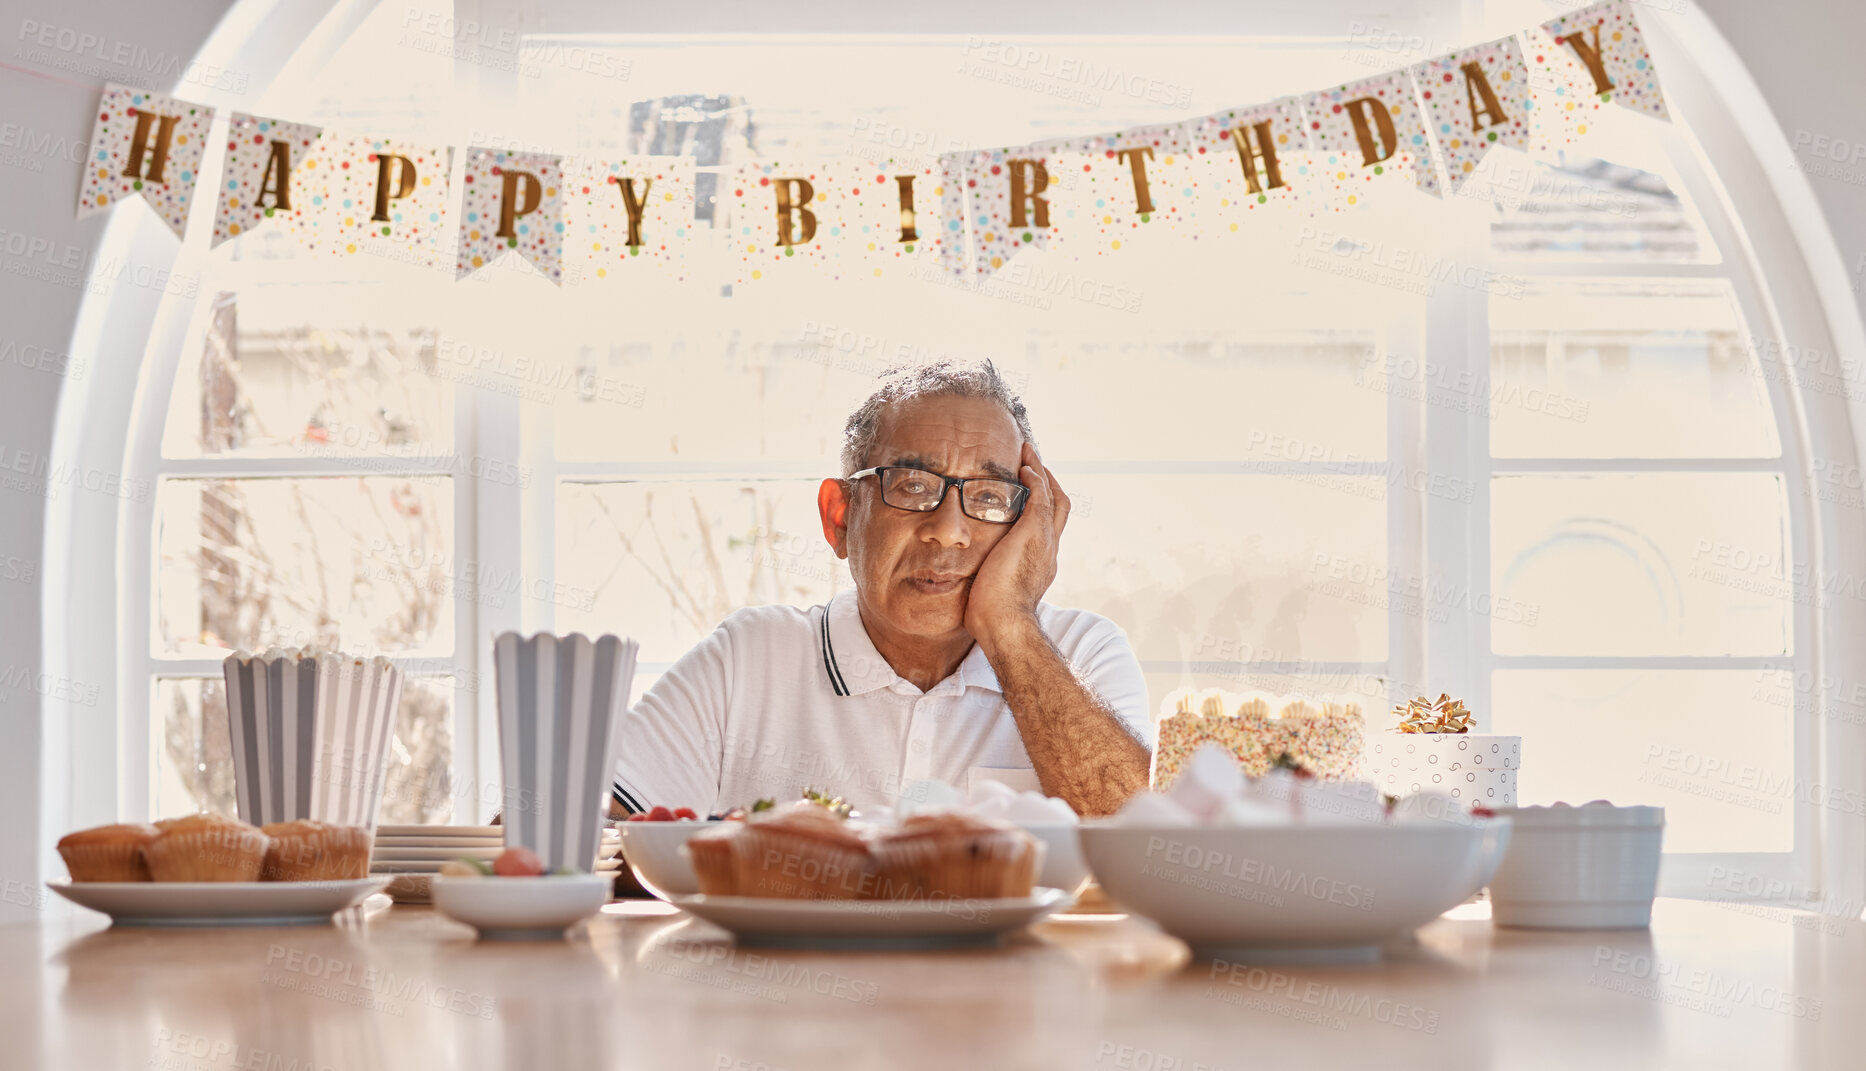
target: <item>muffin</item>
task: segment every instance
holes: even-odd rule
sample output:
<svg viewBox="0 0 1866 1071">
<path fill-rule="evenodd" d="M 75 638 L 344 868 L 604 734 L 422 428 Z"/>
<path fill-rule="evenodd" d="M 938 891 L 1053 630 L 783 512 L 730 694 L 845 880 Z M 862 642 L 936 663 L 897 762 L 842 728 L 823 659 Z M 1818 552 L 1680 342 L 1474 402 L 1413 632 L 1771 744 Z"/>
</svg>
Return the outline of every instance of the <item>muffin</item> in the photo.
<svg viewBox="0 0 1866 1071">
<path fill-rule="evenodd" d="M 364 827 L 342 826 L 309 820 L 266 824 L 262 829 L 269 841 L 261 871 L 261 881 L 324 881 L 358 879 L 367 877 L 372 844 L 369 831 Z"/>
<path fill-rule="evenodd" d="M 792 899 L 822 899 L 847 900 L 864 898 L 872 886 L 866 840 L 844 819 L 813 803 L 800 803 L 781 810 L 771 817 L 727 824 L 734 828 L 696 835 L 686 845 L 702 893 Z"/>
<path fill-rule="evenodd" d="M 268 838 L 261 830 L 245 823 L 215 815 L 199 814 L 175 821 L 155 836 L 143 850 L 151 877 L 156 882 L 257 882 L 266 854 Z"/>
<path fill-rule="evenodd" d="M 1018 828 L 957 813 L 935 813 L 910 816 L 900 827 L 876 838 L 871 849 L 874 862 L 874 898 L 885 899 L 1029 897 L 1034 885 L 1040 850 L 1037 840 Z"/>
<path fill-rule="evenodd" d="M 152 878 L 143 856 L 143 848 L 159 834 L 154 825 L 137 823 L 108 825 L 71 833 L 60 840 L 57 847 L 74 882 L 148 882 Z"/>
</svg>

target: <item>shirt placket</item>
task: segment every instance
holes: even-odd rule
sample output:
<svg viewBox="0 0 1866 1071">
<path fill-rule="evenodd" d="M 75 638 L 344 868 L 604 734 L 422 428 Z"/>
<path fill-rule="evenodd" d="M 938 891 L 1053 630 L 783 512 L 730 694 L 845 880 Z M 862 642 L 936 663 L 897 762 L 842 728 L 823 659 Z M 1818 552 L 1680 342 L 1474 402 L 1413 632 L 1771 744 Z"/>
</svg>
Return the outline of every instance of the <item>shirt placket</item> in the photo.
<svg viewBox="0 0 1866 1071">
<path fill-rule="evenodd" d="M 943 699 L 931 693 L 914 697 L 911 701 L 906 746 L 901 773 L 903 785 L 932 777 L 935 727 L 937 719 L 934 715 L 934 709 Z"/>
</svg>

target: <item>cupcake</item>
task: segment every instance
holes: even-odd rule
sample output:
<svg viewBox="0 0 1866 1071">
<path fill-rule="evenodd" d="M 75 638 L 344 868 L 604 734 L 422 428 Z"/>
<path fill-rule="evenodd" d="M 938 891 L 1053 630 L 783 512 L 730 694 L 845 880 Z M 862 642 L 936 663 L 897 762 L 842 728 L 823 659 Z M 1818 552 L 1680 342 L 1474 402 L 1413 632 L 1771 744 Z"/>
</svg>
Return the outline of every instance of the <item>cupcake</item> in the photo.
<svg viewBox="0 0 1866 1071">
<path fill-rule="evenodd" d="M 108 825 L 71 833 L 60 840 L 57 847 L 74 882 L 148 882 L 152 877 L 143 856 L 143 848 L 159 834 L 154 825 L 137 823 Z"/>
<path fill-rule="evenodd" d="M 358 879 L 367 877 L 372 844 L 369 831 L 362 827 L 333 825 L 308 819 L 267 824 L 262 828 L 269 841 L 261 870 L 261 881 L 323 881 Z"/>
<path fill-rule="evenodd" d="M 200 814 L 178 819 L 156 835 L 144 849 L 151 878 L 159 882 L 257 882 L 266 854 L 268 838 L 261 830 L 242 822 L 214 815 Z"/>
<path fill-rule="evenodd" d="M 711 895 L 732 895 L 793 899 L 861 899 L 872 886 L 866 842 L 847 820 L 816 803 L 801 802 L 779 810 L 770 817 L 750 820 L 729 830 L 695 836 L 688 841 L 689 856 L 702 892 Z"/>
<path fill-rule="evenodd" d="M 875 871 L 874 897 L 884 899 L 1028 897 L 1032 892 L 1039 858 L 1039 841 L 1013 826 L 955 813 L 912 815 L 898 829 L 878 837 L 872 846 Z"/>
</svg>

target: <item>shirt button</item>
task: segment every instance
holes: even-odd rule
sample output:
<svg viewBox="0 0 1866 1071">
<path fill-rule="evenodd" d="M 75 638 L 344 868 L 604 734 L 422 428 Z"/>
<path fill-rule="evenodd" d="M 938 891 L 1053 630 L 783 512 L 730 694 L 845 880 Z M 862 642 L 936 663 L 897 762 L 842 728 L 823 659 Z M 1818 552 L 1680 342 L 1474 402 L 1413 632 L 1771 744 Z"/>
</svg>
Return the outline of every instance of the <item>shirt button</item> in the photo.
<svg viewBox="0 0 1866 1071">
<path fill-rule="evenodd" d="M 927 743 L 923 740 L 915 739 L 910 746 L 912 751 L 916 753 L 924 753 L 927 749 Z"/>
</svg>

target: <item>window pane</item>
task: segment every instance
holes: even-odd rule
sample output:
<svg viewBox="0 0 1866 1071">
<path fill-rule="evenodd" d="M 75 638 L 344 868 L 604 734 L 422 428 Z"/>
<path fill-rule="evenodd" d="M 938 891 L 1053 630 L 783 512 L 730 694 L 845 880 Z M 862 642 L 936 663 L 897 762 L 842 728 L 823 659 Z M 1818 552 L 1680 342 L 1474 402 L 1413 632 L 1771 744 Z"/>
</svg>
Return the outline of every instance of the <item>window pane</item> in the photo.
<svg viewBox="0 0 1866 1071">
<path fill-rule="evenodd" d="M 1715 258 L 1715 248 L 1677 191 L 1660 174 L 1592 157 L 1572 157 L 1553 165 L 1509 152 L 1479 170 L 1460 195 L 1494 202 L 1497 212 L 1490 226 L 1491 248 L 1505 256 L 1552 260 L 1697 262 Z"/>
<path fill-rule="evenodd" d="M 1727 284 L 1717 281 L 1617 280 L 1575 281 L 1538 280 L 1526 293 L 1491 297 L 1491 452 L 1496 457 L 1775 457 L 1781 454 L 1760 363 L 1745 340 L 1743 326 Z"/>
<path fill-rule="evenodd" d="M 448 478 L 335 477 L 299 479 L 163 480 L 158 489 L 156 521 L 160 566 L 156 582 L 155 654 L 219 658 L 232 649 L 321 645 L 363 653 L 452 652 L 455 585 L 473 585 L 478 578 L 453 559 L 453 486 Z"/>
<path fill-rule="evenodd" d="M 1058 577 L 1045 597 L 1051 604 L 1094 610 L 1125 628 L 1138 656 L 1148 662 L 1331 661 L 1383 661 L 1387 650 L 1385 486 L 1380 477 L 1308 476 L 1082 476 L 1063 482 L 1076 505 L 1061 543 Z"/>
<path fill-rule="evenodd" d="M 674 661 L 736 608 L 777 602 L 809 607 L 850 586 L 847 569 L 824 541 L 816 509 L 817 479 L 768 481 L 564 483 L 559 486 L 556 543 L 557 582 L 585 597 L 565 600 L 556 608 L 557 631 L 612 632 L 638 639 L 643 662 Z"/>
<path fill-rule="evenodd" d="M 336 285 L 255 286 L 239 294 L 220 293 L 199 351 L 185 354 L 177 373 L 164 440 L 165 456 L 450 456 L 454 448 L 452 392 L 437 363 L 435 334 L 423 328 L 359 326 L 376 322 L 355 299 L 366 287 Z M 371 300 L 382 301 L 390 290 L 406 294 L 403 286 L 370 289 Z"/>
<path fill-rule="evenodd" d="M 221 678 L 179 679 L 157 679 L 151 725 L 155 756 L 151 806 L 151 817 L 168 817 L 200 811 L 238 817 L 224 685 Z M 456 794 L 449 779 L 453 740 L 453 705 L 457 694 L 452 678 L 409 678 L 404 685 L 378 822 L 394 824 L 441 823 L 451 821 Z M 461 806 L 463 815 L 473 808 Z"/>
<path fill-rule="evenodd" d="M 1788 555 L 1786 498 L 1779 475 L 1746 473 L 1519 476 L 1497 477 L 1492 484 L 1492 583 L 1495 593 L 1523 612 L 1492 615 L 1492 646 L 1497 653 L 1557 655 L 1774 655 L 1789 652 L 1794 569 Z"/>
<path fill-rule="evenodd" d="M 1494 731 L 1524 737 L 1518 796 L 1523 805 L 1608 799 L 1619 805 L 1656 805 L 1666 807 L 1665 851 L 1671 852 L 1752 852 L 1793 850 L 1794 805 L 1810 788 L 1795 781 L 1790 678 L 1782 672 L 1609 670 L 1565 671 L 1509 671 L 1493 674 Z"/>
</svg>

